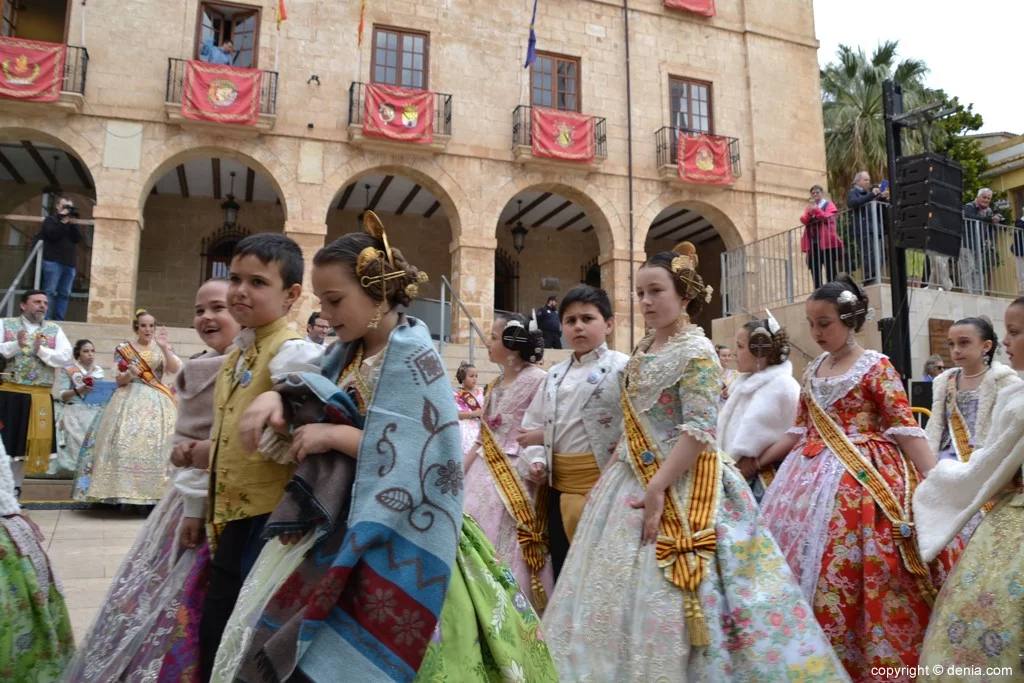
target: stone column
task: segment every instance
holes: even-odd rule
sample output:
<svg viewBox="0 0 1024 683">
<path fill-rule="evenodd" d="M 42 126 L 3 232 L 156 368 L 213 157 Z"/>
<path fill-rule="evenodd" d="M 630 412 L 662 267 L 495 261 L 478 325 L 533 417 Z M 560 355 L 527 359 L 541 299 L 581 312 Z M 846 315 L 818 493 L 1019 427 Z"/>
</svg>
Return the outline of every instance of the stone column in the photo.
<svg viewBox="0 0 1024 683">
<path fill-rule="evenodd" d="M 451 244 L 451 281 L 455 294 L 463 303 L 474 320 L 486 337 L 493 315 L 494 285 L 494 263 L 497 240 L 493 237 L 481 237 L 463 234 Z M 452 329 L 452 340 L 457 343 L 468 343 L 470 326 L 458 305 L 453 301 L 451 313 Z"/>
<path fill-rule="evenodd" d="M 639 252 L 633 255 L 636 260 L 631 264 L 628 250 L 613 250 L 609 253 L 602 253 L 599 259 L 601 271 L 602 286 L 608 293 L 612 301 L 615 322 L 609 344 L 611 348 L 626 353 L 632 352 L 631 345 L 640 341 L 644 333 L 644 322 L 638 306 L 634 305 L 633 339 L 630 338 L 630 302 L 634 300 L 634 290 L 631 284 L 631 277 L 643 262 L 643 254 Z"/>
<path fill-rule="evenodd" d="M 305 335 L 306 323 L 310 314 L 320 309 L 318 301 L 313 294 L 311 278 L 313 258 L 318 250 L 324 246 L 327 233 L 327 224 L 320 221 L 296 220 L 286 220 L 284 228 L 284 235 L 295 241 L 302 250 L 304 263 L 303 291 L 297 303 L 292 309 L 289 319 L 296 325 L 296 329 Z"/>
<path fill-rule="evenodd" d="M 134 316 L 142 224 L 138 207 L 96 205 L 93 209 L 94 226 L 90 270 L 90 281 L 87 323 L 107 323 L 127 325 Z"/>
</svg>

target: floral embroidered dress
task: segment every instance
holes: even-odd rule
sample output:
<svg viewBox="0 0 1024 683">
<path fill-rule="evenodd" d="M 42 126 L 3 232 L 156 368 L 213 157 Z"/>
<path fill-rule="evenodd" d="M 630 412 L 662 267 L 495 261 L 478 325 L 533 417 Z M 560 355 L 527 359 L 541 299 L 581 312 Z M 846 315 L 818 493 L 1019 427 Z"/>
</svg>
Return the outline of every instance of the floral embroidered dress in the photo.
<svg viewBox="0 0 1024 683">
<path fill-rule="evenodd" d="M 894 526 L 865 487 L 850 473 L 817 431 L 808 413 L 808 396 L 803 392 L 795 427 L 790 431 L 803 436 L 779 470 L 762 503 L 763 515 L 844 666 L 855 681 L 874 681 L 874 667 L 915 667 L 929 618 L 931 607 L 924 591 L 939 589 L 955 559 L 959 544 L 954 544 L 928 566 L 931 576 L 924 588 L 907 568 L 894 539 Z M 926 438 L 912 414 L 902 382 L 887 357 L 867 349 L 844 376 L 820 378 L 815 375 L 828 353 L 818 358 L 807 371 L 816 402 L 878 472 L 906 510 L 907 506 L 905 467 L 913 467 L 892 438 L 898 435 Z"/>
<path fill-rule="evenodd" d="M 43 537 L 37 526 L 27 517 L 22 515 L 14 494 L 14 484 L 9 458 L 2 442 L 0 442 L 0 681 L 17 681 L 44 682 L 60 680 L 63 669 L 74 648 L 74 641 L 63 589 L 42 546 Z"/>
<path fill-rule="evenodd" d="M 459 386 L 454 392 L 455 403 L 460 413 L 477 411 L 484 403 L 484 392 L 481 386 L 470 392 Z M 475 445 L 480 435 L 480 417 L 470 419 L 461 419 L 459 423 L 462 439 L 463 453 L 468 453 Z"/>
<path fill-rule="evenodd" d="M 544 616 L 545 632 L 562 681 L 814 681 L 831 682 L 848 680 L 759 513 L 749 487 L 728 456 L 720 452 L 718 507 L 712 514 L 716 546 L 697 592 L 710 637 L 708 647 L 692 647 L 687 630 L 683 591 L 669 581 L 658 562 L 654 545 L 641 545 L 643 510 L 630 508 L 630 502 L 643 497 L 644 489 L 632 468 L 625 438 L 616 461 L 608 467 L 591 493 L 554 594 Z M 627 370 L 627 392 L 642 424 L 661 451 L 667 456 L 683 431 L 714 450 L 716 442 L 717 411 L 722 382 L 714 348 L 699 328 L 689 325 L 655 353 L 647 353 L 652 337 L 642 341 Z M 685 489 L 689 471 L 672 485 L 677 495 Z"/>
<path fill-rule="evenodd" d="M 144 505 L 155 505 L 163 495 L 170 481 L 167 445 L 173 433 L 177 412 L 174 402 L 169 395 L 137 378 L 127 385 L 117 388 L 101 416 L 97 416 L 84 441 L 73 492 L 74 499 L 79 501 Z M 164 355 L 155 343 L 148 348 L 134 347 L 159 379 L 164 373 Z"/>
<path fill-rule="evenodd" d="M 424 682 L 457 681 L 463 683 L 501 681 L 557 682 L 558 678 L 540 627 L 540 620 L 509 569 L 497 558 L 493 547 L 477 524 L 464 514 L 456 559 L 440 617 L 415 680 Z M 272 598 L 276 602 L 306 598 L 294 572 L 316 541 L 311 532 L 293 546 L 284 546 L 277 538 L 268 542 L 244 585 L 218 651 L 212 682 L 221 683 L 246 680 L 242 668 L 253 637 L 253 625 Z M 362 361 L 358 379 L 355 372 L 343 373 L 337 385 L 355 397 L 362 413 L 371 402 L 387 349 Z M 377 613 L 381 622 L 400 606 L 395 595 L 379 592 L 366 598 L 366 609 Z M 461 488 L 463 481 L 457 469 L 448 481 L 453 488 Z"/>
<path fill-rule="evenodd" d="M 104 409 L 103 405 L 86 404 L 81 396 L 74 395 L 68 401 L 54 400 L 57 443 L 56 456 L 51 462 L 47 473 L 49 477 L 68 479 L 74 478 L 83 442 L 87 431 L 97 417 Z M 104 371 L 100 366 L 94 364 L 88 371 L 76 362 L 63 371 L 58 371 L 58 394 L 73 389 L 72 376 L 80 374 L 84 377 L 90 377 L 94 380 L 104 380 Z"/>
<path fill-rule="evenodd" d="M 477 454 L 466 474 L 465 511 L 479 524 L 487 538 L 494 544 L 499 558 L 510 566 L 518 584 L 530 594 L 531 574 L 518 540 L 516 520 L 508 512 L 496 487 L 495 481 L 481 452 Z M 500 448 L 507 454 L 514 469 L 522 451 L 516 439 L 526 411 L 537 391 L 542 390 L 547 373 L 534 365 L 527 365 L 511 385 L 505 386 L 499 378 L 489 393 L 483 418 L 491 430 Z M 549 557 L 539 576 L 547 597 L 551 595 L 554 582 L 552 566 Z M 524 479 L 527 491 L 532 498 L 536 493 L 536 485 Z"/>
<path fill-rule="evenodd" d="M 971 446 L 975 446 L 975 428 L 978 412 L 981 387 L 971 391 L 958 390 L 956 394 L 957 407 L 971 436 L 970 441 Z M 941 438 L 938 455 L 938 459 L 958 459 L 952 438 L 952 430 L 950 424 L 950 416 L 951 410 L 947 409 L 946 427 Z"/>
</svg>

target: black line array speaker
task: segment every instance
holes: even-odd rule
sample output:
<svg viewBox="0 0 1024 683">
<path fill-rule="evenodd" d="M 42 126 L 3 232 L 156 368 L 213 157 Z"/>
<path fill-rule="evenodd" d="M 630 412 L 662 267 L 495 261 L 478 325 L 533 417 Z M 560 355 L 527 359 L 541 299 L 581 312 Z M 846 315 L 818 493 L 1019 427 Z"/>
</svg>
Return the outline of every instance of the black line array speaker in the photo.
<svg viewBox="0 0 1024 683">
<path fill-rule="evenodd" d="M 919 155 L 899 158 L 896 163 L 895 176 L 896 186 L 893 193 L 896 212 L 894 228 L 896 245 L 901 248 L 928 251 L 952 257 L 959 256 L 963 230 L 962 207 L 962 168 L 956 162 L 935 154 L 928 153 Z"/>
</svg>

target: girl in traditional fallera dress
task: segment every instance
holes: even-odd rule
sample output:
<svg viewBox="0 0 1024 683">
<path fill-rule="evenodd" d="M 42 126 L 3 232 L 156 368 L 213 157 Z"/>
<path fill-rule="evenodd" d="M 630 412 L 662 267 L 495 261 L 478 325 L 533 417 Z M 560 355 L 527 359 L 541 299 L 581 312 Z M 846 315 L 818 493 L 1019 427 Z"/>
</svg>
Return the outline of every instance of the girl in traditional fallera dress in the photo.
<svg viewBox="0 0 1024 683">
<path fill-rule="evenodd" d="M 242 329 L 228 311 L 228 281 L 212 279 L 197 290 L 193 326 L 208 349 L 184 362 L 174 384 L 180 405 L 175 428 L 164 455 L 179 467 L 175 480 L 146 521 L 115 576 L 105 600 L 65 676 L 66 683 L 91 683 L 97 681 L 126 681 L 140 683 L 196 681 L 197 648 L 185 646 L 190 625 L 178 619 L 179 608 L 189 600 L 184 588 L 192 572 L 202 572 L 209 559 L 209 550 L 203 542 L 208 475 L 209 438 L 213 417 L 213 400 L 215 380 L 233 340 Z M 164 667 L 164 656 L 173 648 L 175 654 Z"/>
<path fill-rule="evenodd" d="M 805 306 L 811 335 L 825 352 L 806 370 L 796 427 L 759 457 L 760 468 L 786 457 L 762 503 L 763 515 L 844 666 L 855 681 L 874 681 L 876 667 L 915 667 L 934 597 L 955 557 L 957 545 L 942 553 L 940 560 L 926 564 L 917 552 L 910 498 L 921 475 L 933 467 L 936 459 L 914 417 L 898 374 L 884 355 L 858 346 L 855 336 L 869 317 L 869 301 L 862 288 L 846 275 L 816 290 Z"/>
<path fill-rule="evenodd" d="M 155 317 L 141 308 L 135 315 L 132 328 L 137 334 L 136 342 L 123 342 L 114 352 L 118 369 L 117 382 L 119 386 L 102 414 L 90 428 L 83 444 L 73 495 L 77 501 L 138 505 L 154 505 L 163 495 L 169 481 L 169 471 L 166 455 L 168 442 L 174 430 L 176 410 L 171 390 L 160 381 L 165 373 L 174 374 L 181 368 L 181 362 L 169 347 L 166 327 L 157 330 Z"/>
<path fill-rule="evenodd" d="M 949 330 L 948 334 L 951 357 L 958 367 L 946 371 L 934 379 L 932 413 L 926 428 L 929 444 L 939 459 L 956 459 L 966 463 L 973 449 L 982 447 L 990 431 L 993 409 L 998 393 L 1006 387 L 1021 381 L 1016 372 L 994 359 L 998 348 L 998 338 L 990 321 L 983 318 L 972 317 L 957 321 Z"/>
<path fill-rule="evenodd" d="M 83 398 L 93 391 L 94 382 L 104 380 L 104 371 L 95 361 L 95 347 L 89 339 L 81 339 L 76 342 L 73 351 L 74 363 L 66 367 L 63 372 L 58 374 L 60 401 L 55 402 L 55 419 L 57 439 L 56 456 L 49 466 L 48 476 L 58 478 L 74 478 L 83 441 L 87 430 L 103 409 L 102 405 L 86 404 Z"/>
<path fill-rule="evenodd" d="M 547 373 L 536 365 L 542 360 L 544 346 L 542 333 L 528 331 L 525 316 L 508 313 L 496 318 L 491 327 L 488 348 L 489 360 L 502 368 L 500 376 L 488 388 L 479 443 L 469 454 L 466 461 L 466 512 L 477 521 L 503 561 L 509 564 L 518 583 L 530 596 L 534 606 L 542 612 L 552 592 L 554 577 L 546 537 L 547 488 L 522 477 L 518 460 L 526 451 L 517 441 L 523 430 L 523 418 L 535 395 L 544 385 Z"/>
<path fill-rule="evenodd" d="M 478 386 L 478 371 L 476 367 L 468 363 L 462 363 L 457 371 L 456 376 L 459 386 L 454 393 L 455 402 L 459 412 L 460 428 L 462 438 L 463 452 L 468 453 L 470 449 L 474 447 L 479 438 L 484 396 L 483 388 Z"/>
<path fill-rule="evenodd" d="M 1016 382 L 999 392 L 985 445 L 975 450 L 967 463 L 956 459 L 942 459 L 918 488 L 913 500 L 921 552 L 926 560 L 938 555 L 969 521 L 984 509 L 991 508 L 974 533 L 969 544 L 938 595 L 922 650 L 920 664 L 927 672 L 917 680 L 972 683 L 1022 679 L 1024 643 L 1024 519 L 1024 487 L 1021 480 L 1024 463 L 1024 382 Z M 1014 301 L 1004 314 L 1006 329 L 1005 344 L 1013 371 L 1024 374 L 1024 297 Z M 988 675 L 993 668 L 1004 668 L 999 675 Z M 954 671 L 951 663 L 962 668 Z"/>
<path fill-rule="evenodd" d="M 62 586 L 52 569 L 51 563 L 42 545 L 44 538 L 36 524 L 23 514 L 15 497 L 11 461 L 4 446 L 0 441 L 0 681 L 58 681 L 73 650 L 74 641 Z"/>
<path fill-rule="evenodd" d="M 314 681 L 469 681 L 556 681 L 554 667 L 539 631 L 539 619 L 479 527 L 462 513 L 463 469 L 458 418 L 444 366 L 423 323 L 400 314 L 396 307 L 409 304 L 427 277 L 391 248 L 378 217 L 367 211 L 364 233 L 350 233 L 317 252 L 312 273 L 313 288 L 321 303 L 321 315 L 333 325 L 339 339 L 324 360 L 322 374 L 298 373 L 253 403 L 242 421 L 242 439 L 255 444 L 268 424 L 292 435 L 290 453 L 300 464 L 284 498 L 267 522 L 265 535 L 271 537 L 249 575 L 218 652 L 213 681 Z"/>
<path fill-rule="evenodd" d="M 793 424 L 796 418 L 800 391 L 799 383 L 793 378 L 793 367 L 789 360 L 788 334 L 769 312 L 767 319 L 748 322 L 737 332 L 735 340 L 735 358 L 740 373 L 734 382 L 732 390 L 718 417 L 718 447 L 732 458 L 749 484 L 756 499 L 759 503 L 776 472 L 774 467 L 759 473 L 757 458 L 771 445 L 780 439 Z"/>
<path fill-rule="evenodd" d="M 617 461 L 604 471 L 586 506 L 544 622 L 549 645 L 563 681 L 844 681 L 845 675 L 770 534 L 762 524 L 749 488 L 726 454 L 716 450 L 716 423 L 722 379 L 714 347 L 687 316 L 698 312 L 711 293 L 697 273 L 694 246 L 684 242 L 678 255 L 669 251 L 652 256 L 636 275 L 637 301 L 651 332 L 641 343 L 627 366 L 622 402 L 626 430 Z"/>
</svg>

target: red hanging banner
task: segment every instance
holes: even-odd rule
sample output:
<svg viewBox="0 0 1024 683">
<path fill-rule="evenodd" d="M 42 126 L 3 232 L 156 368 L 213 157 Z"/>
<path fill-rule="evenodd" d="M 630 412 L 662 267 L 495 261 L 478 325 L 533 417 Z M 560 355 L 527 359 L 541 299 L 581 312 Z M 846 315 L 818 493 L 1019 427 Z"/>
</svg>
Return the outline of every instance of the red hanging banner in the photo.
<svg viewBox="0 0 1024 683">
<path fill-rule="evenodd" d="M 188 118 L 213 122 L 255 126 L 258 122 L 262 76 L 262 70 L 212 64 L 191 60 L 186 63 L 181 106 L 182 115 Z"/>
<path fill-rule="evenodd" d="M 731 185 L 734 181 L 728 138 L 703 134 L 679 134 L 677 152 L 679 177 L 685 182 Z"/>
<path fill-rule="evenodd" d="M 0 37 L 0 96 L 15 99 L 39 102 L 51 102 L 59 100 L 62 88 L 66 51 L 65 45 L 8 37 Z"/>
<path fill-rule="evenodd" d="M 533 106 L 532 111 L 531 129 L 532 135 L 532 152 L 534 156 L 588 163 L 593 162 L 595 155 L 595 134 L 593 117 L 577 113 L 543 108 Z"/>
<path fill-rule="evenodd" d="M 363 134 L 391 139 L 422 144 L 433 143 L 434 95 L 430 92 L 379 84 L 367 84 L 366 89 Z"/>
<path fill-rule="evenodd" d="M 716 16 L 716 11 L 715 0 L 664 0 L 664 6 L 668 8 L 679 9 L 710 17 Z"/>
</svg>

